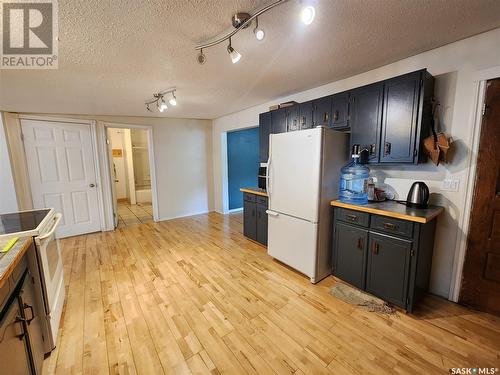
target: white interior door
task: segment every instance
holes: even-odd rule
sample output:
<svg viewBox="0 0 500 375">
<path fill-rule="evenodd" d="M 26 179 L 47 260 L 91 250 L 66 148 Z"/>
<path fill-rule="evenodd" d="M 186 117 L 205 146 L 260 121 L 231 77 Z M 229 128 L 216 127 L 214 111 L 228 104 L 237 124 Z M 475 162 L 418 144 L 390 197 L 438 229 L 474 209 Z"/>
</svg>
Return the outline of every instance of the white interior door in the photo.
<svg viewBox="0 0 500 375">
<path fill-rule="evenodd" d="M 62 213 L 63 217 L 57 232 L 57 237 L 64 237 L 99 231 L 100 227 L 99 208 L 94 153 L 92 144 L 91 129 L 90 125 L 34 120 L 21 120 L 22 129 L 34 208 L 54 208 L 56 212 Z"/>
<path fill-rule="evenodd" d="M 296 132 L 274 134 L 270 136 L 270 157 L 268 165 L 268 184 L 269 206 L 270 210 L 314 222 L 318 222 L 318 214 L 320 187 L 322 133 L 323 129 L 318 128 Z"/>
</svg>

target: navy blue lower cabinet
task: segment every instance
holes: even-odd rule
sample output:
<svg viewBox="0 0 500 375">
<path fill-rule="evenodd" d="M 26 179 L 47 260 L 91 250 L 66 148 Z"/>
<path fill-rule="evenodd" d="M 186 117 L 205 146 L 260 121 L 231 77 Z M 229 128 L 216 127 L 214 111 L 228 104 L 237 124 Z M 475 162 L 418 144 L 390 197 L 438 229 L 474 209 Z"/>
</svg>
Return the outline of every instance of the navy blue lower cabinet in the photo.
<svg viewBox="0 0 500 375">
<path fill-rule="evenodd" d="M 257 223 L 256 218 L 257 212 L 257 205 L 255 202 L 245 201 L 244 204 L 244 235 L 249 238 L 253 240 L 257 240 Z"/>
<path fill-rule="evenodd" d="M 345 224 L 338 221 L 335 225 L 335 236 L 334 240 L 336 249 L 337 249 L 333 263 L 334 263 L 333 274 L 337 277 L 361 289 L 365 289 L 366 258 L 366 254 L 368 238 L 368 230 Z"/>
<path fill-rule="evenodd" d="M 266 211 L 268 208 L 268 198 L 264 196 L 249 193 L 245 192 L 244 195 L 243 229 L 244 236 L 265 246 L 267 246 L 268 238 L 268 219 Z"/>
<path fill-rule="evenodd" d="M 382 298 L 387 301 L 399 306 L 405 306 L 406 302 L 408 287 L 409 269 L 412 247 L 412 242 L 407 240 L 380 234 L 370 233 L 370 241 L 368 255 L 366 278 L 366 290 L 371 293 Z"/>
<path fill-rule="evenodd" d="M 428 290 L 432 258 L 436 220 L 421 223 L 342 208 L 334 207 L 332 270 L 334 276 L 358 288 L 366 291 L 392 304 L 411 312 L 418 301 Z M 364 219 L 350 220 L 348 218 L 360 218 Z"/>
</svg>

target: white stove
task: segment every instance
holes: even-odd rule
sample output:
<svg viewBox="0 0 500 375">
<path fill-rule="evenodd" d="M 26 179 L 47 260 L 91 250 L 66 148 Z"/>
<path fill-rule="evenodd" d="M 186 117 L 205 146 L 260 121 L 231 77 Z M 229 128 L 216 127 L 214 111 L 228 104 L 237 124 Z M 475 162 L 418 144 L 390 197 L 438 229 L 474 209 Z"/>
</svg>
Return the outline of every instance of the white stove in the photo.
<svg viewBox="0 0 500 375">
<path fill-rule="evenodd" d="M 62 214 L 55 213 L 54 209 L 38 209 L 4 214 L 0 214 L 0 239 L 9 239 L 15 237 L 33 237 L 36 250 L 36 259 L 31 269 L 34 274 L 36 290 L 41 299 L 40 304 L 45 310 L 45 318 L 42 325 L 45 349 L 45 353 L 52 351 L 56 345 L 57 335 L 64 303 L 65 294 L 62 259 L 58 241 L 55 237 L 55 232 L 62 218 Z"/>
</svg>

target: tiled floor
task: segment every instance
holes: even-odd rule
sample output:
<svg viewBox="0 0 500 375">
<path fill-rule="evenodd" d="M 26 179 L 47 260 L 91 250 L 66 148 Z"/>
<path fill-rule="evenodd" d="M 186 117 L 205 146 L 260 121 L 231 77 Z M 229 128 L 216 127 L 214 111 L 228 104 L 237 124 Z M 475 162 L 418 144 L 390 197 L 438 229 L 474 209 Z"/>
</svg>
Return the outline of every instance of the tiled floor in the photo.
<svg viewBox="0 0 500 375">
<path fill-rule="evenodd" d="M 127 226 L 141 223 L 145 223 L 153 221 L 152 209 L 152 205 L 150 203 L 144 204 L 139 203 L 135 205 L 131 205 L 127 203 L 118 203 L 118 228 L 122 228 Z"/>
</svg>

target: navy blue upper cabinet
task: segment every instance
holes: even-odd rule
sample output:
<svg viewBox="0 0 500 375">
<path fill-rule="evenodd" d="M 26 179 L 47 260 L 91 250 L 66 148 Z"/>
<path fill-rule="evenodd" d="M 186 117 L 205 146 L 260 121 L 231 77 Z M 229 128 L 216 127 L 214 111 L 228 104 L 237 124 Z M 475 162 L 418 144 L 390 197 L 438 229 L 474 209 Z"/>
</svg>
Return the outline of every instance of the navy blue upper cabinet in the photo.
<svg viewBox="0 0 500 375">
<path fill-rule="evenodd" d="M 412 163 L 418 161 L 420 141 L 429 134 L 431 110 L 431 99 L 433 88 L 433 78 L 424 70 L 400 76 L 384 82 L 384 104 L 380 151 L 380 163 Z"/>
<path fill-rule="evenodd" d="M 275 134 L 280 133 L 287 132 L 287 108 L 282 108 L 275 110 L 271 111 L 272 125 L 272 133 Z"/>
<path fill-rule="evenodd" d="M 358 144 L 363 148 L 369 149 L 369 163 L 377 163 L 379 160 L 379 150 L 382 115 L 383 83 L 378 83 L 351 90 L 350 95 L 349 113 L 351 132 L 351 145 Z"/>
<path fill-rule="evenodd" d="M 271 112 L 269 112 L 259 114 L 259 158 L 261 163 L 266 163 L 268 159 L 269 143 L 269 136 L 272 132 Z"/>
<path fill-rule="evenodd" d="M 345 129 L 349 128 L 349 92 L 344 92 L 333 95 L 332 104 L 332 128 L 345 130 Z"/>
<path fill-rule="evenodd" d="M 300 129 L 308 129 L 313 127 L 313 101 L 310 101 L 299 104 L 299 110 L 300 114 L 299 121 L 300 125 Z"/>
<path fill-rule="evenodd" d="M 313 101 L 313 125 L 314 127 L 318 126 L 322 126 L 331 127 L 332 100 L 332 96 L 327 96 Z"/>
<path fill-rule="evenodd" d="M 293 131 L 300 130 L 300 106 L 297 104 L 290 107 L 287 107 L 287 131 Z"/>
<path fill-rule="evenodd" d="M 427 158 L 421 141 L 431 134 L 432 112 L 432 101 L 434 86 L 434 78 L 424 69 L 414 72 L 358 88 L 268 112 L 266 128 L 261 130 L 261 163 L 267 160 L 268 141 L 263 139 L 263 134 L 270 129 L 270 133 L 280 133 L 310 128 L 318 126 L 324 126 L 343 131 L 351 130 L 351 145 L 358 144 L 369 150 L 369 163 L 414 163 L 425 162 Z"/>
</svg>

